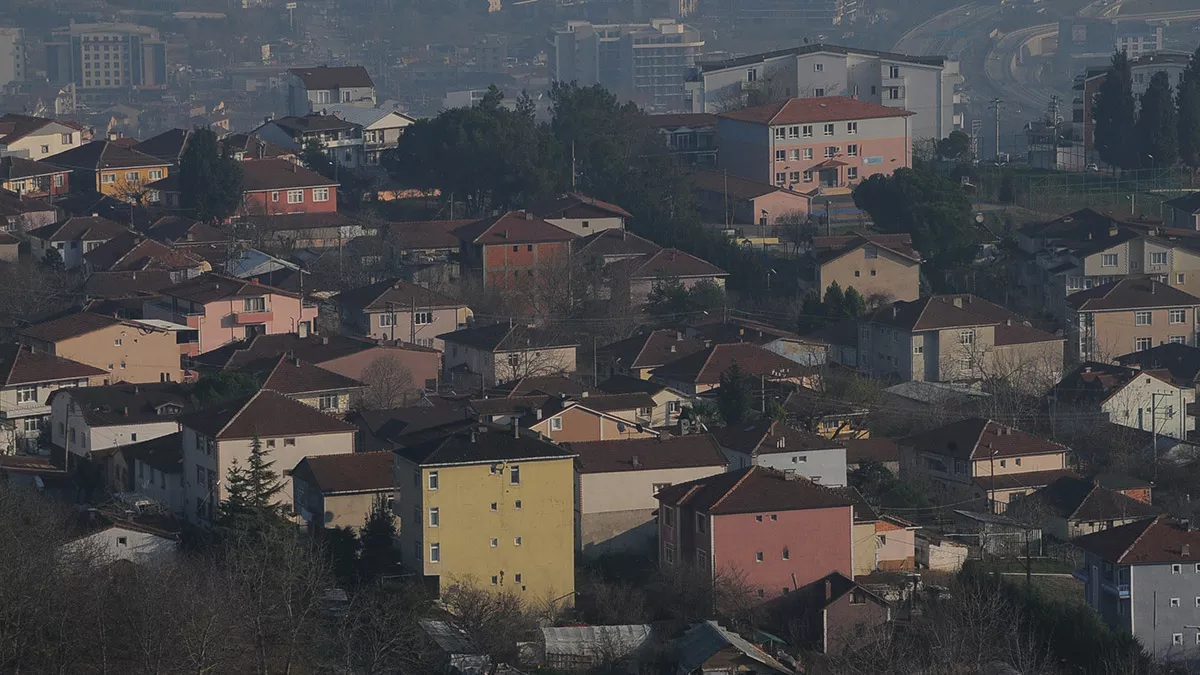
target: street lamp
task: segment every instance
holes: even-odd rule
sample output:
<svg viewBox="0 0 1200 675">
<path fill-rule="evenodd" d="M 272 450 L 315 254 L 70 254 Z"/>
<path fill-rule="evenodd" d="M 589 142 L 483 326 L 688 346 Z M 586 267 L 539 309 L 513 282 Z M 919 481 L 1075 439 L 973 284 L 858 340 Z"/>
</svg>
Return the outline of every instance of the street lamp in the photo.
<svg viewBox="0 0 1200 675">
<path fill-rule="evenodd" d="M 1126 199 L 1131 202 L 1131 209 L 1130 216 L 1136 216 L 1136 193 L 1130 193 L 1132 194 L 1126 195 Z"/>
<path fill-rule="evenodd" d="M 769 296 L 770 292 L 770 288 L 771 280 L 772 275 L 776 274 L 775 270 L 769 267 L 766 272 L 766 289 Z"/>
</svg>

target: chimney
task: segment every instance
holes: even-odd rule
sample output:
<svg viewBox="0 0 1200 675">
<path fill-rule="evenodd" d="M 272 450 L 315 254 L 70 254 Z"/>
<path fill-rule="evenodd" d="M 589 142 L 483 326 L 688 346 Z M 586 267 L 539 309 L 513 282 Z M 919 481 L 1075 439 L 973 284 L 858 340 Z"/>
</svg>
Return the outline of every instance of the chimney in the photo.
<svg viewBox="0 0 1200 675">
<path fill-rule="evenodd" d="M 1110 224 L 1108 232 L 1108 236 L 1113 237 L 1117 236 L 1118 232 L 1118 225 L 1114 222 Z"/>
<path fill-rule="evenodd" d="M 129 414 L 129 408 L 126 406 L 122 408 L 122 415 L 128 418 Z"/>
<path fill-rule="evenodd" d="M 1012 326 L 1012 322 L 1011 318 L 1005 321 L 1006 326 Z"/>
<path fill-rule="evenodd" d="M 893 304 L 892 309 L 893 318 L 896 318 L 898 315 L 898 307 L 894 305 Z"/>
<path fill-rule="evenodd" d="M 676 331 L 676 341 L 682 341 L 683 337 L 682 333 L 680 331 Z"/>
<path fill-rule="evenodd" d="M 827 578 L 825 581 L 825 596 L 826 602 L 832 601 L 832 585 L 831 580 Z"/>
<path fill-rule="evenodd" d="M 589 392 L 585 390 L 581 392 L 581 398 L 588 398 Z"/>
<path fill-rule="evenodd" d="M 958 308 L 962 308 L 963 304 L 963 300 L 961 296 L 957 297 L 954 297 L 952 301 L 953 305 Z"/>
<path fill-rule="evenodd" d="M 512 430 L 514 439 L 519 439 L 519 428 L 518 419 L 514 416 L 512 419 Z"/>
<path fill-rule="evenodd" d="M 535 411 L 535 416 L 536 420 L 542 420 L 543 416 L 543 412 L 541 408 L 537 408 Z"/>
<path fill-rule="evenodd" d="M 642 465 L 640 459 L 637 455 L 633 455 L 631 459 L 631 464 L 634 469 L 640 469 Z"/>
<path fill-rule="evenodd" d="M 1181 546 L 1181 555 L 1186 558 L 1186 557 L 1190 557 L 1190 545 L 1186 543 Z"/>
<path fill-rule="evenodd" d="M 785 448 L 786 444 L 785 437 L 781 436 L 776 440 L 776 448 L 780 449 Z"/>
<path fill-rule="evenodd" d="M 1092 371 L 1092 367 L 1090 366 L 1085 366 L 1083 370 L 1084 374 L 1093 372 Z"/>
</svg>

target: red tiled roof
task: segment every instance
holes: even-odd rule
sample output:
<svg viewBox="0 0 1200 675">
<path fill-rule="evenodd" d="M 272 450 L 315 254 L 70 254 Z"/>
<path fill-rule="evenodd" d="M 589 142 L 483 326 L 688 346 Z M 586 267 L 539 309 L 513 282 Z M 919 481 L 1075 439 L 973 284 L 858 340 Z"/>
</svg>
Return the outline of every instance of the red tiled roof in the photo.
<svg viewBox="0 0 1200 675">
<path fill-rule="evenodd" d="M 1038 454 L 1065 453 L 1068 448 L 1054 442 L 984 418 L 975 417 L 956 421 L 926 432 L 915 434 L 899 440 L 900 445 L 914 448 L 921 451 L 963 459 L 1007 458 Z"/>
<path fill-rule="evenodd" d="M 909 332 L 985 326 L 991 325 L 996 327 L 996 343 L 1000 345 L 1050 341 L 1064 339 L 1026 325 L 1025 319 L 1001 306 L 970 294 L 932 295 L 912 301 L 898 301 L 867 316 L 867 321 L 886 325 Z"/>
<path fill-rule="evenodd" d="M 157 241 L 143 237 L 130 231 L 119 234 L 84 255 L 89 264 L 96 270 L 113 272 L 149 270 L 153 269 L 170 270 L 203 269 L 204 260 L 180 250 L 173 249 Z"/>
<path fill-rule="evenodd" d="M 62 173 L 69 173 L 70 170 L 46 163 L 10 155 L 8 156 L 0 157 L 0 181 L 14 180 L 33 177 L 52 175 Z"/>
<path fill-rule="evenodd" d="M 870 244 L 883 248 L 897 255 L 917 263 L 921 262 L 921 255 L 913 248 L 911 234 L 862 234 L 857 232 L 850 235 L 828 236 L 814 237 L 811 244 L 819 262 L 824 264 Z"/>
<path fill-rule="evenodd" d="M 11 386 L 69 379 L 80 379 L 107 374 L 102 369 L 42 352 L 35 352 L 26 347 L 16 344 L 0 345 L 0 376 L 4 386 Z"/>
<path fill-rule="evenodd" d="M 297 295 L 281 289 L 257 283 L 253 281 L 226 276 L 214 273 L 207 273 L 165 288 L 161 291 L 163 295 L 180 298 L 202 304 L 232 297 L 269 295 L 280 295 L 290 297 L 297 297 Z"/>
<path fill-rule="evenodd" d="M 578 455 L 577 464 L 581 474 L 619 472 L 639 470 L 656 470 L 705 467 L 724 468 L 729 463 L 712 436 L 705 434 L 649 439 L 638 439 L 566 443 L 567 450 Z"/>
<path fill-rule="evenodd" d="M 21 331 L 20 336 L 52 343 L 82 335 L 106 328 L 124 323 L 122 320 L 109 316 L 85 312 L 77 312 L 64 316 L 28 326 Z"/>
<path fill-rule="evenodd" d="M 29 235 L 48 242 L 85 241 L 106 241 L 120 234 L 128 231 L 126 227 L 111 220 L 97 216 L 74 216 L 60 222 L 47 225 L 29 231 Z"/>
<path fill-rule="evenodd" d="M 394 222 L 388 225 L 385 241 L 400 250 L 415 250 L 458 249 L 460 240 L 452 232 L 457 229 L 477 221 L 467 220 L 444 220 L 440 221 Z"/>
<path fill-rule="evenodd" d="M 728 193 L 731 197 L 749 200 L 779 192 L 787 193 L 810 202 L 809 196 L 804 194 L 766 183 L 751 180 L 723 172 L 704 170 L 700 170 L 690 174 L 689 178 L 696 189 L 708 192 L 724 194 Z"/>
<path fill-rule="evenodd" d="M 869 460 L 882 463 L 892 463 L 900 461 L 899 447 L 895 441 L 889 438 L 876 436 L 871 438 L 853 439 L 843 439 L 842 443 L 846 446 L 846 458 L 847 464 L 859 464 Z"/>
<path fill-rule="evenodd" d="M 831 488 L 819 485 L 803 477 L 758 466 L 752 466 L 744 469 L 672 485 L 659 491 L 657 498 L 663 505 L 682 506 L 713 515 L 834 508 L 851 508 L 853 504 L 844 494 Z"/>
<path fill-rule="evenodd" d="M 693 277 L 723 277 L 728 276 L 727 272 L 707 261 L 674 248 L 667 248 L 634 263 L 630 265 L 629 277 L 633 279 L 655 279 L 663 276 L 684 278 Z"/>
<path fill-rule="evenodd" d="M 1176 520 L 1164 516 L 1111 528 L 1075 539 L 1073 543 L 1083 550 L 1094 553 L 1107 561 L 1125 565 L 1197 562 L 1197 552 L 1200 548 L 1200 531 L 1189 529 Z"/>
<path fill-rule="evenodd" d="M 390 451 L 378 451 L 304 457 L 291 472 L 294 478 L 309 482 L 323 494 L 390 491 L 393 487 L 392 468 L 396 456 Z"/>
<path fill-rule="evenodd" d="M 29 116 L 12 113 L 6 113 L 0 117 L 0 144 L 10 144 L 33 133 L 55 122 L 51 119 Z"/>
<path fill-rule="evenodd" d="M 552 201 L 535 206 L 530 211 L 545 219 L 603 217 L 619 216 L 625 218 L 632 218 L 631 214 L 623 208 L 617 205 L 577 193 L 568 193 Z"/>
<path fill-rule="evenodd" d="M 785 378 L 797 376 L 805 370 L 802 366 L 784 357 L 749 343 L 715 345 L 652 370 L 652 375 L 661 379 L 684 381 L 696 384 L 716 384 L 720 382 L 720 376 L 736 363 L 743 373 L 756 377 Z"/>
<path fill-rule="evenodd" d="M 286 354 L 276 359 L 273 366 L 262 382 L 262 388 L 289 395 L 310 394 L 319 392 L 340 391 L 362 388 L 364 384 L 360 382 Z"/>
<path fill-rule="evenodd" d="M 634 234 L 625 229 L 610 228 L 577 240 L 573 245 L 575 253 L 617 258 L 626 257 L 648 256 L 661 251 L 661 247 L 649 240 Z"/>
<path fill-rule="evenodd" d="M 1070 294 L 1067 298 L 1067 304 L 1079 311 L 1112 311 L 1164 307 L 1180 307 L 1200 305 L 1200 298 L 1167 284 L 1144 278 L 1126 278 Z"/>
<path fill-rule="evenodd" d="M 466 307 L 464 303 L 431 290 L 396 278 L 389 278 L 368 285 L 346 291 L 334 296 L 334 300 L 343 306 L 365 312 L 408 311 L 414 309 Z"/>
<path fill-rule="evenodd" d="M 665 330 L 656 330 L 649 333 L 641 334 L 602 347 L 602 351 L 626 369 L 655 368 L 695 353 L 705 348 L 704 344 L 698 340 L 687 337 L 677 331 Z"/>
<path fill-rule="evenodd" d="M 180 418 L 180 424 L 210 437 L 222 440 L 297 436 L 342 433 L 353 433 L 357 428 L 275 391 L 261 390 L 252 396 L 234 401 L 227 404 L 189 414 Z"/>
<path fill-rule="evenodd" d="M 249 159 L 241 163 L 243 174 L 243 192 L 251 192 L 311 187 L 336 187 L 339 183 L 295 163 L 284 159 L 271 158 L 269 159 Z"/>
<path fill-rule="evenodd" d="M 161 159 L 141 153 L 122 143 L 104 140 L 96 140 L 78 147 L 66 150 L 46 159 L 50 163 L 67 168 L 94 171 L 98 169 L 112 169 L 168 167 L 170 163 Z M 132 143 L 136 143 L 136 139 L 128 139 Z"/>
<path fill-rule="evenodd" d="M 1034 493 L 1031 497 L 1048 506 L 1051 512 L 1065 519 L 1091 522 L 1143 518 L 1152 518 L 1161 512 L 1151 505 L 1111 489 L 1103 487 L 1097 482 L 1074 476 L 1063 476 Z"/>
<path fill-rule="evenodd" d="M 790 427 L 784 422 L 766 419 L 754 422 L 727 426 L 715 432 L 715 436 L 722 447 L 751 456 L 798 451 L 810 451 L 840 449 L 844 448 L 841 442 Z"/>
<path fill-rule="evenodd" d="M 511 211 L 496 217 L 479 220 L 453 230 L 452 233 L 461 240 L 480 245 L 498 245 L 569 241 L 575 238 L 574 234 L 533 215 L 518 211 Z"/>
<path fill-rule="evenodd" d="M 764 125 L 799 124 L 909 116 L 915 114 L 906 110 L 840 96 L 796 98 L 741 109 L 720 114 L 719 117 Z"/>
</svg>

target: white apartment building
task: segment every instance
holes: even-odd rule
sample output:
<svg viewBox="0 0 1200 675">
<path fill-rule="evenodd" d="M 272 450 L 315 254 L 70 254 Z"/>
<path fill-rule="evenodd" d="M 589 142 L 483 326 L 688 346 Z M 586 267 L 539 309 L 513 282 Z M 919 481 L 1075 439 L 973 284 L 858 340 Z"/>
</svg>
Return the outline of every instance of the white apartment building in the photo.
<svg viewBox="0 0 1200 675">
<path fill-rule="evenodd" d="M 747 56 L 726 61 L 699 64 L 687 83 L 692 112 L 722 113 L 743 107 L 751 91 L 756 91 L 767 101 L 820 96 L 843 96 L 914 112 L 911 122 L 912 139 L 943 138 L 961 125 L 961 117 L 954 112 L 958 96 L 954 89 L 963 82 L 958 62 L 942 56 L 922 57 L 817 44 Z"/>
<path fill-rule="evenodd" d="M 691 102 L 684 85 L 706 43 L 698 31 L 672 19 L 653 19 L 647 24 L 595 24 L 585 21 L 569 21 L 549 34 L 549 62 L 552 79 L 562 82 L 575 82 L 583 86 L 602 85 L 623 100 L 630 100 L 654 112 L 687 111 Z"/>
<path fill-rule="evenodd" d="M 289 70 L 288 91 L 288 115 L 303 116 L 323 109 L 331 105 L 346 105 L 374 107 L 376 103 L 376 93 L 373 81 L 363 66 L 334 67 L 320 66 L 309 68 L 295 68 Z"/>
<path fill-rule="evenodd" d="M 47 76 L 52 84 L 74 84 L 81 92 L 102 93 L 137 87 L 165 87 L 167 83 L 165 45 L 157 30 L 149 27 L 123 23 L 73 24 L 53 31 L 53 39 L 45 44 Z"/>
<path fill-rule="evenodd" d="M 13 82 L 21 82 L 25 80 L 27 63 L 25 49 L 25 40 L 23 30 L 19 28 L 0 27 L 0 86 L 6 85 Z"/>
</svg>

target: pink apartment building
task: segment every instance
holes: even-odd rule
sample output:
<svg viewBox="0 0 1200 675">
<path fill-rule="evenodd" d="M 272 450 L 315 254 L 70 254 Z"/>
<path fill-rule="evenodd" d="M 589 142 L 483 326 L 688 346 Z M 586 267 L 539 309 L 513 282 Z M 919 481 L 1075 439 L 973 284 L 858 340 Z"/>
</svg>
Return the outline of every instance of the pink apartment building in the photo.
<svg viewBox="0 0 1200 675">
<path fill-rule="evenodd" d="M 729 112 L 718 116 L 719 163 L 730 174 L 800 192 L 808 192 L 816 188 L 850 187 L 873 174 L 891 174 L 896 169 L 911 166 L 912 141 L 909 122 L 910 111 L 844 97 L 816 97 L 791 99 Z"/>
<path fill-rule="evenodd" d="M 251 339 L 257 335 L 294 333 L 306 338 L 311 333 L 318 311 L 317 306 L 304 301 L 298 294 L 249 280 L 208 273 L 165 288 L 159 291 L 161 297 L 145 302 L 143 314 L 146 319 L 162 319 L 187 326 L 190 330 L 179 332 L 181 353 L 189 357 L 208 352 L 235 341 Z"/>
</svg>

